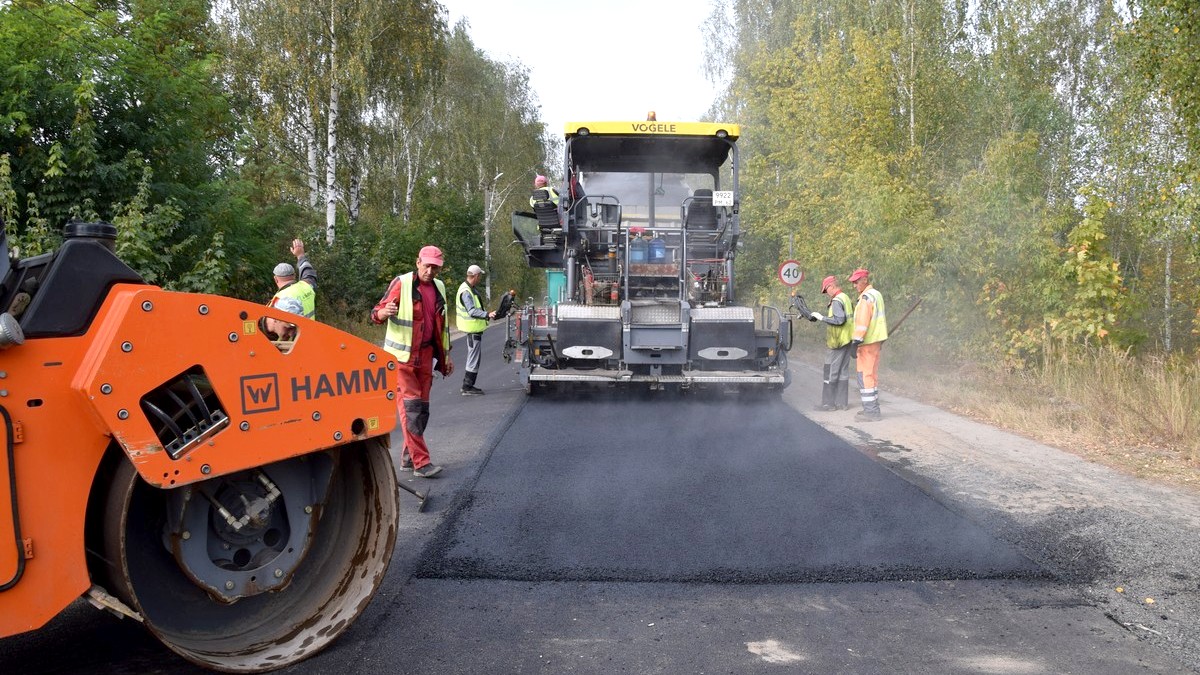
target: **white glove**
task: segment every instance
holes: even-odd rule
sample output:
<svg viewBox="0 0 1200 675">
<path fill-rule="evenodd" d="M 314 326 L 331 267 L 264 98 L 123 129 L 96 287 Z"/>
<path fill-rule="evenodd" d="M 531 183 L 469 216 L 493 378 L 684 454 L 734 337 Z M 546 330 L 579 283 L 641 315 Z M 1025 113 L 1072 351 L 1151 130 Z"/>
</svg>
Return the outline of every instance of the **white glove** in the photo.
<svg viewBox="0 0 1200 675">
<path fill-rule="evenodd" d="M 812 312 L 811 315 L 817 321 L 822 321 L 825 317 L 821 314 L 818 312 Z"/>
</svg>

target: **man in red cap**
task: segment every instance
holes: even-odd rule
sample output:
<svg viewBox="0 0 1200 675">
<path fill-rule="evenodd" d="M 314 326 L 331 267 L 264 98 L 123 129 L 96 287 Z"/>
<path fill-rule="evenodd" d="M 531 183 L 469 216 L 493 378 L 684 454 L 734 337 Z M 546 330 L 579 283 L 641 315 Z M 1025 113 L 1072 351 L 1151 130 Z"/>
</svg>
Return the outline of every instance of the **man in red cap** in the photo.
<svg viewBox="0 0 1200 675">
<path fill-rule="evenodd" d="M 852 303 L 847 294 L 843 292 L 836 277 L 831 275 L 824 278 L 821 284 L 821 292 L 831 298 L 826 315 L 816 312 L 811 312 L 810 319 L 827 324 L 826 344 L 829 350 L 826 357 L 823 374 L 822 402 L 815 407 L 819 410 L 848 410 L 848 393 L 850 365 L 852 360 L 850 353 L 853 325 L 850 319 L 852 315 Z"/>
<path fill-rule="evenodd" d="M 543 203 L 548 202 L 556 206 L 559 204 L 559 195 L 555 189 L 548 184 L 548 179 L 543 175 L 536 175 L 534 182 L 534 188 L 529 201 L 531 208 L 536 208 L 539 202 Z"/>
<path fill-rule="evenodd" d="M 857 372 L 863 410 L 856 414 L 856 418 L 865 421 L 877 420 L 881 418 L 878 394 L 877 374 L 881 348 L 888 335 L 884 301 L 880 292 L 871 285 L 869 271 L 859 267 L 848 278 L 860 296 L 855 307 L 851 354 L 857 358 Z"/>
<path fill-rule="evenodd" d="M 453 372 L 453 364 L 449 356 L 450 346 L 445 285 L 437 276 L 444 264 L 443 252 L 435 246 L 426 246 L 420 249 L 416 262 L 416 271 L 397 276 L 390 284 L 383 297 L 370 313 L 371 321 L 376 324 L 387 322 L 384 348 L 398 360 L 398 409 L 402 425 L 404 443 L 401 470 L 412 468 L 415 477 L 431 478 L 443 469 L 432 463 L 423 435 L 429 419 L 429 397 L 435 368 L 446 378 Z"/>
</svg>

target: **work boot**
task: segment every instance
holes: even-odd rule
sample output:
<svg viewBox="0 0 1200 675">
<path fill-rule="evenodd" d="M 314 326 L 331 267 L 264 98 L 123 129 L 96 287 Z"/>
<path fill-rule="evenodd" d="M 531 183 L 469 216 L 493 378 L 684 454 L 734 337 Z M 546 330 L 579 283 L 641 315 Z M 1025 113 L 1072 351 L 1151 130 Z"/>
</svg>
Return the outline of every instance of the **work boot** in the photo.
<svg viewBox="0 0 1200 675">
<path fill-rule="evenodd" d="M 442 467 L 430 463 L 413 470 L 413 475 L 417 477 L 426 478 L 432 478 L 442 471 Z"/>
<path fill-rule="evenodd" d="M 865 422 L 877 421 L 881 420 L 881 413 L 877 412 L 872 413 L 862 410 L 857 412 L 855 416 L 856 421 Z"/>
<path fill-rule="evenodd" d="M 413 468 L 413 463 L 411 457 L 408 453 L 406 447 L 402 453 L 400 465 L 400 469 L 403 471 L 411 471 Z"/>
<path fill-rule="evenodd" d="M 474 386 L 477 376 L 477 372 L 465 371 L 461 391 L 462 395 L 476 395 L 484 393 Z"/>
<path fill-rule="evenodd" d="M 834 384 L 827 380 L 823 382 L 822 393 L 822 400 L 820 404 L 814 406 L 814 410 L 821 411 L 826 411 L 835 410 L 834 401 Z M 828 365 L 825 366 L 826 376 L 828 375 L 829 367 Z"/>
<path fill-rule="evenodd" d="M 848 398 L 849 380 L 841 380 L 835 383 L 835 392 L 833 398 L 834 408 L 838 410 L 849 410 Z"/>
</svg>

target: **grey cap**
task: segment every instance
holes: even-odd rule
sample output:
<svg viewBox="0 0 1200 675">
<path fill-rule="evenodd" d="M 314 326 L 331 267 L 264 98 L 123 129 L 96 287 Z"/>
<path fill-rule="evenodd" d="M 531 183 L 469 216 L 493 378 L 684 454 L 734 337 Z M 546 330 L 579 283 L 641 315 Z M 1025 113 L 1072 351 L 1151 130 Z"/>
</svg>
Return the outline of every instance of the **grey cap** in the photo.
<svg viewBox="0 0 1200 675">
<path fill-rule="evenodd" d="M 472 264 L 474 265 L 469 266 L 467 270 L 467 275 L 478 275 L 483 273 L 483 269 L 480 266 Z"/>
<path fill-rule="evenodd" d="M 281 262 L 274 267 L 273 271 L 273 275 L 279 277 L 291 277 L 296 275 L 296 271 L 293 265 L 285 262 Z"/>
<path fill-rule="evenodd" d="M 278 309 L 292 314 L 303 315 L 304 311 L 301 301 L 293 297 L 282 297 L 284 298 L 279 298 L 275 306 Z"/>
</svg>

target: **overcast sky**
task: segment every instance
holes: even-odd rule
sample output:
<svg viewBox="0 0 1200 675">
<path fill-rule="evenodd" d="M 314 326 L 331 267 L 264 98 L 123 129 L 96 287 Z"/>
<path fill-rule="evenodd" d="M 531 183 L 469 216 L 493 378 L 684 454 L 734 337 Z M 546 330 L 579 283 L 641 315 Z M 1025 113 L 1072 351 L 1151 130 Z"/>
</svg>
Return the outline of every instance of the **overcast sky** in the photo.
<svg viewBox="0 0 1200 675">
<path fill-rule="evenodd" d="M 527 0 L 439 0 L 448 10 L 450 27 L 465 15 L 473 42 L 497 61 L 519 61 L 530 69 L 530 81 L 549 131 L 559 135 L 567 121 L 644 119 L 647 111 L 656 110 L 658 120 L 700 121 L 716 96 L 714 87 L 705 80 L 702 68 L 704 53 L 701 26 L 711 11 L 711 0 L 590 0 L 535 2 Z"/>
</svg>

